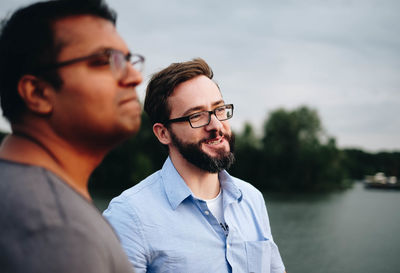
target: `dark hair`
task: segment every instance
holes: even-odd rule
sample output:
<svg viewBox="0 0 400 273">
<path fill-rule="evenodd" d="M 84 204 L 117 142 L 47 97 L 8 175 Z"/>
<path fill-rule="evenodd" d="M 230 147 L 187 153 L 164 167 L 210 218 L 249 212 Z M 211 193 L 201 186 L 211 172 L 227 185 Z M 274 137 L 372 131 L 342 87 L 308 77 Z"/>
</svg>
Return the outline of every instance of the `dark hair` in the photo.
<svg viewBox="0 0 400 273">
<path fill-rule="evenodd" d="M 144 105 L 144 109 L 150 118 L 153 124 L 156 123 L 163 123 L 168 120 L 171 112 L 171 110 L 168 104 L 168 98 L 179 84 L 194 78 L 198 76 L 203 75 L 211 79 L 213 78 L 213 71 L 203 59 L 199 58 L 196 58 L 190 61 L 179 63 L 174 63 L 159 72 L 152 75 L 146 90 L 146 95 Z"/>
<path fill-rule="evenodd" d="M 11 123 L 17 122 L 21 115 L 26 109 L 25 105 L 18 93 L 17 88 L 18 82 L 23 75 L 29 74 L 37 76 L 52 84 L 54 88 L 58 89 L 62 85 L 62 81 L 57 72 L 58 71 L 40 71 L 39 68 L 56 62 L 57 57 L 63 46 L 62 42 L 55 40 L 53 25 L 57 20 L 76 15 L 91 15 L 103 18 L 115 24 L 116 20 L 116 13 L 112 10 L 101 0 L 51 0 L 53 1 L 40 2 L 21 8 L 12 14 L 11 17 L 3 19 L 1 23 L 0 44 L 0 99 L 4 117 L 8 119 Z"/>
</svg>

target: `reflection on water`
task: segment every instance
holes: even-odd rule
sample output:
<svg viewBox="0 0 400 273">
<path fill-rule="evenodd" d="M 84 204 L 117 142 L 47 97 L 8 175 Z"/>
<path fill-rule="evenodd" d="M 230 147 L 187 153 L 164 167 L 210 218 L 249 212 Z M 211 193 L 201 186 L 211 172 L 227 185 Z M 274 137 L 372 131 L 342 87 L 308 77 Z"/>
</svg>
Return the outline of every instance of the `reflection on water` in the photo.
<svg viewBox="0 0 400 273">
<path fill-rule="evenodd" d="M 336 273 L 350 272 L 354 273 L 383 272 L 400 272 L 400 191 L 389 191 L 378 189 L 365 189 L 361 183 L 356 183 L 353 189 L 338 193 L 324 194 L 300 194 L 296 195 L 270 194 L 265 195 L 267 202 L 274 239 L 278 244 L 288 272 L 301 273 L 317 272 Z"/>
<path fill-rule="evenodd" d="M 356 183 L 353 188 L 343 192 L 324 194 L 282 194 L 266 193 L 265 197 L 267 204 L 274 238 L 278 245 L 288 272 L 293 273 L 311 273 L 315 272 L 334 273 L 362 273 L 400 272 L 400 191 L 389 191 L 377 189 L 365 189 L 361 183 Z M 95 204 L 102 212 L 107 206 L 110 198 L 95 197 Z"/>
</svg>

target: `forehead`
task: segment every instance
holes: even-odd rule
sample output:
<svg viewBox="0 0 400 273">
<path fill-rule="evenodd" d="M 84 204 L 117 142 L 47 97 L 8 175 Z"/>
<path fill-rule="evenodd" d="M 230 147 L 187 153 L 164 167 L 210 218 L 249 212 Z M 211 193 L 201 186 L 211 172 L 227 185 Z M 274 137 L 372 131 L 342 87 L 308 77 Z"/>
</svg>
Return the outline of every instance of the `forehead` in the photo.
<svg viewBox="0 0 400 273">
<path fill-rule="evenodd" d="M 99 49 L 110 48 L 118 49 L 122 51 L 128 51 L 127 47 L 123 39 L 121 38 L 112 22 L 102 18 L 90 15 L 79 15 L 75 16 L 71 16 L 56 20 L 53 24 L 53 28 L 56 44 L 62 47 L 58 57 L 59 60 L 63 60 L 67 57 L 78 57 L 86 54 L 90 54 Z"/>
<path fill-rule="evenodd" d="M 172 94 L 168 99 L 169 104 L 171 109 L 171 115 L 174 114 L 180 115 L 189 109 L 196 108 L 196 110 L 209 110 L 215 107 L 215 103 L 223 101 L 221 93 L 215 82 L 203 75 L 201 75 L 180 84 L 175 88 Z"/>
</svg>

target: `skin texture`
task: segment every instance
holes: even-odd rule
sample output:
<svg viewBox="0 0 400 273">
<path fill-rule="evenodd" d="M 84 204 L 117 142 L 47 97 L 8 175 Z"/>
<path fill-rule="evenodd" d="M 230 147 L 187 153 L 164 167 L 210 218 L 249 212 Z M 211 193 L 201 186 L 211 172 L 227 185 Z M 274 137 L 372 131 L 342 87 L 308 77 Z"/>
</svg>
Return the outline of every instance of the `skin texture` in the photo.
<svg viewBox="0 0 400 273">
<path fill-rule="evenodd" d="M 230 126 L 228 121 L 220 121 L 212 114 L 210 123 L 206 126 L 199 128 L 192 128 L 188 122 L 172 123 L 169 129 L 160 123 L 154 124 L 153 131 L 161 143 L 168 145 L 169 149 L 169 154 L 175 167 L 194 194 L 198 197 L 204 199 L 212 199 L 219 193 L 220 187 L 217 173 L 209 173 L 188 162 L 179 152 L 171 140 L 170 129 L 182 141 L 188 143 L 196 143 L 201 142 L 201 150 L 211 156 L 217 156 L 219 151 L 230 151 L 228 140 L 223 135 L 226 134 L 230 135 L 231 131 Z M 205 110 L 209 111 L 225 104 L 218 88 L 214 82 L 205 76 L 199 76 L 182 83 L 175 88 L 168 101 L 171 111 L 170 119 L 181 117 Z M 212 138 L 213 132 L 217 132 L 217 136 Z M 222 133 L 222 136 L 218 133 Z"/>
<path fill-rule="evenodd" d="M 86 198 L 90 199 L 87 187 L 88 179 L 91 173 L 99 164 L 106 154 L 117 144 L 137 132 L 140 126 L 140 119 L 141 111 L 135 88 L 142 80 L 142 75 L 129 64 L 127 76 L 119 80 L 114 77 L 108 65 L 94 66 L 88 60 L 60 68 L 58 72 L 63 82 L 61 88 L 56 90 L 48 83 L 32 75 L 24 75 L 19 81 L 18 90 L 28 109 L 21 122 L 11 125 L 13 133 L 4 140 L 0 149 L 0 158 L 6 159 L 22 163 L 41 166 L 54 172 L 66 181 L 69 185 Z M 116 49 L 125 53 L 129 52 L 128 47 L 118 33 L 112 23 L 101 18 L 87 15 L 67 17 L 56 21 L 53 26 L 56 39 L 64 45 L 58 57 L 57 62 L 63 61 L 96 53 L 108 48 Z"/>
</svg>

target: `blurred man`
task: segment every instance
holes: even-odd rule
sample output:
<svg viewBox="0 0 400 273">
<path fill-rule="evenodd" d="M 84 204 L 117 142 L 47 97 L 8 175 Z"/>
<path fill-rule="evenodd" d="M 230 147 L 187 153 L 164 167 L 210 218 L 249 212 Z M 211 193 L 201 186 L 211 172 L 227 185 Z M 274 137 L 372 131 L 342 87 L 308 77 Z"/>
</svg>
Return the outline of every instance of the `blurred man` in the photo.
<svg viewBox="0 0 400 273">
<path fill-rule="evenodd" d="M 250 184 L 231 176 L 225 170 L 234 162 L 233 149 L 233 137 L 228 120 L 233 116 L 233 104 L 226 104 L 216 83 L 212 81 L 213 73 L 209 66 L 200 58 L 192 61 L 173 64 L 153 76 L 148 85 L 145 102 L 145 109 L 153 123 L 153 131 L 160 142 L 168 147 L 169 155 L 162 169 L 112 200 L 104 214 L 115 228 L 128 255 L 137 272 L 219 272 L 284 272 L 284 267 L 277 247 L 272 238 L 267 212 L 262 194 Z"/>
<path fill-rule="evenodd" d="M 0 266 L 2 272 L 132 272 L 132 268 L 122 249 L 114 232 L 92 203 L 87 187 L 89 175 L 99 164 L 107 152 L 120 142 L 138 131 L 140 124 L 140 109 L 135 88 L 142 80 L 140 66 L 144 60 L 142 56 L 129 53 L 128 47 L 115 29 L 116 14 L 100 1 L 88 1 L 60 0 L 36 3 L 17 11 L 7 20 L 3 22 L 0 37 L 0 91 L 3 114 L 11 123 L 12 133 L 3 142 L 0 148 Z"/>
</svg>

